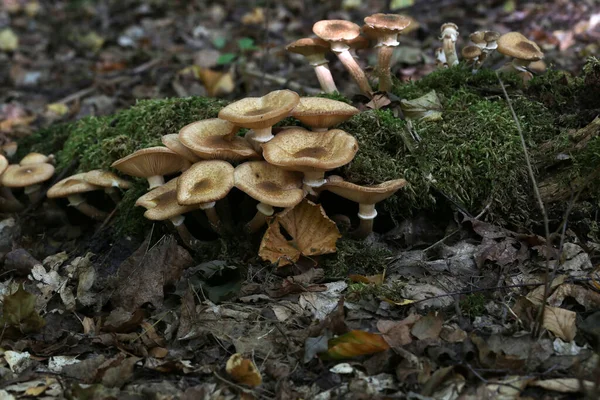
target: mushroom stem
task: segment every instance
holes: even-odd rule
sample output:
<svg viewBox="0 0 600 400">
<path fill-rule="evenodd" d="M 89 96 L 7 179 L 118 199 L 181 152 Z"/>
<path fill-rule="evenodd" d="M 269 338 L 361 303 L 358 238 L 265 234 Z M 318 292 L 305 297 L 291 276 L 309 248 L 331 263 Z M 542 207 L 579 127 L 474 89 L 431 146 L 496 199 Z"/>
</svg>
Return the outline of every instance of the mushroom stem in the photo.
<svg viewBox="0 0 600 400">
<path fill-rule="evenodd" d="M 254 135 L 252 136 L 252 140 L 253 140 L 260 143 L 265 143 L 269 141 L 274 137 L 272 133 L 272 127 L 269 127 L 260 129 L 257 128 L 253 129 Z"/>
<path fill-rule="evenodd" d="M 378 51 L 378 59 L 379 81 L 379 90 L 382 91 L 389 92 L 392 88 L 391 67 L 393 52 L 395 46 L 381 45 Z"/>
<path fill-rule="evenodd" d="M 215 206 L 215 202 L 200 204 L 199 208 L 204 210 L 211 227 L 216 233 L 221 233 L 222 228 L 220 219 L 216 211 Z"/>
<path fill-rule="evenodd" d="M 315 73 L 322 89 L 326 93 L 334 93 L 338 91 L 327 62 L 320 65 L 315 65 L 314 68 Z"/>
<path fill-rule="evenodd" d="M 74 207 L 80 212 L 85 215 L 93 219 L 98 220 L 104 220 L 108 214 L 87 203 L 83 197 L 78 194 L 74 194 L 68 196 L 69 205 Z"/>
<path fill-rule="evenodd" d="M 31 185 L 24 188 L 24 192 L 28 197 L 30 203 L 34 203 L 36 202 L 39 195 L 41 189 L 41 185 L 39 184 L 34 184 L 36 185 Z"/>
<path fill-rule="evenodd" d="M 0 210 L 4 212 L 17 212 L 23 210 L 24 206 L 14 195 L 10 189 L 6 187 L 0 187 Z"/>
<path fill-rule="evenodd" d="M 447 23 L 442 26 L 441 39 L 443 42 L 443 50 L 449 67 L 455 66 L 459 63 L 455 44 L 458 38 L 458 30 L 456 25 L 452 23 Z"/>
<path fill-rule="evenodd" d="M 305 171 L 304 173 L 304 177 L 303 181 L 304 185 L 308 186 L 312 188 L 317 187 L 319 187 L 326 183 L 326 179 L 324 177 L 324 171 Z"/>
<path fill-rule="evenodd" d="M 187 228 L 184 223 L 185 217 L 181 215 L 177 216 L 169 219 L 175 228 L 182 241 L 186 247 L 193 250 L 197 250 L 201 242 L 192 235 Z"/>
<path fill-rule="evenodd" d="M 119 204 L 120 200 L 121 202 L 121 197 L 118 190 L 114 187 L 109 187 L 111 188 L 105 188 L 105 192 L 111 199 L 115 204 Z"/>
<path fill-rule="evenodd" d="M 337 56 L 340 61 L 348 71 L 359 87 L 362 93 L 370 98 L 372 95 L 372 89 L 364 72 L 350 53 L 348 45 L 341 43 L 331 43 L 332 50 Z"/>
<path fill-rule="evenodd" d="M 273 206 L 260 202 L 256 207 L 258 211 L 252 219 L 252 220 L 247 223 L 245 228 L 248 233 L 253 233 L 257 231 L 266 224 L 268 216 L 272 216 L 274 212 Z"/>
<path fill-rule="evenodd" d="M 373 230 L 373 226 L 374 220 L 377 215 L 377 212 L 375 208 L 375 204 L 359 204 L 359 209 L 358 216 L 360 220 L 359 226 L 356 230 L 351 233 L 351 236 L 357 239 L 363 239 L 367 237 Z"/>
<path fill-rule="evenodd" d="M 149 191 L 157 187 L 164 185 L 165 181 L 164 182 L 164 177 L 161 175 L 155 175 L 157 176 L 152 176 L 147 178 L 149 185 L 148 191 Z"/>
</svg>

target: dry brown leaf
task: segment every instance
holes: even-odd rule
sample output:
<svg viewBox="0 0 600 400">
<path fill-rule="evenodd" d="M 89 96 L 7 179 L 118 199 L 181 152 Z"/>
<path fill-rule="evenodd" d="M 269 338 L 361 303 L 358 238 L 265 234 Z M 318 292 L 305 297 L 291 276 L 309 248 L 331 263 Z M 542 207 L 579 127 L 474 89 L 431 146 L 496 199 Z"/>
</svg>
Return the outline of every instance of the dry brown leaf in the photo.
<svg viewBox="0 0 600 400">
<path fill-rule="evenodd" d="M 251 360 L 243 358 L 241 354 L 237 353 L 231 356 L 227 362 L 226 367 L 227 372 L 236 382 L 252 386 L 259 386 L 262 382 L 262 378 L 260 373 L 255 365 Z"/>
<path fill-rule="evenodd" d="M 215 71 L 208 68 L 198 68 L 196 71 L 199 79 L 201 80 L 207 91 L 208 96 L 213 97 L 217 97 L 231 93 L 235 88 L 235 84 L 231 72 L 227 71 L 225 72 Z"/>
<path fill-rule="evenodd" d="M 573 393 L 582 392 L 582 383 L 584 390 L 592 390 L 594 387 L 594 383 L 590 381 L 581 381 L 576 378 L 556 378 L 552 379 L 540 380 L 529 383 L 530 386 L 535 386 L 540 387 L 544 389 L 564 393 Z"/>
<path fill-rule="evenodd" d="M 576 314 L 575 312 L 560 308 L 547 306 L 545 309 L 544 314 L 543 327 L 550 331 L 563 340 L 569 342 L 573 340 L 576 334 L 577 330 L 575 322 L 576 318 Z"/>
<path fill-rule="evenodd" d="M 377 329 L 382 333 L 385 340 L 392 348 L 398 348 L 403 346 L 412 342 L 412 338 L 410 332 L 412 325 L 421 318 L 419 314 L 410 314 L 408 317 L 401 321 L 381 320 L 377 321 Z"/>
<path fill-rule="evenodd" d="M 544 299 L 544 293 L 545 289 L 544 285 L 540 285 L 527 294 L 526 297 L 530 302 L 537 306 L 541 305 Z M 552 293 L 554 289 L 563 284 L 566 279 L 566 275 L 559 275 L 555 277 L 550 286 L 549 293 Z"/>
<path fill-rule="evenodd" d="M 555 291 L 548 299 L 548 304 L 558 307 L 561 305 L 566 297 L 570 297 L 574 299 L 587 310 L 596 309 L 600 309 L 600 293 L 588 289 L 582 286 L 576 285 L 572 283 L 568 283 L 560 286 Z"/>
<path fill-rule="evenodd" d="M 288 209 L 276 215 L 265 233 L 260 246 L 259 255 L 262 259 L 277 263 L 280 267 L 297 262 L 301 255 L 306 257 L 336 252 L 336 242 L 341 236 L 336 224 L 326 216 L 322 207 L 304 199 L 302 202 L 292 209 Z M 292 239 L 288 241 L 281 231 L 282 227 Z"/>
<path fill-rule="evenodd" d="M 427 316 L 423 317 L 414 324 L 411 330 L 411 334 L 416 337 L 420 340 L 429 339 L 437 339 L 440 334 L 444 320 L 441 314 L 434 312 L 430 312 Z"/>
</svg>

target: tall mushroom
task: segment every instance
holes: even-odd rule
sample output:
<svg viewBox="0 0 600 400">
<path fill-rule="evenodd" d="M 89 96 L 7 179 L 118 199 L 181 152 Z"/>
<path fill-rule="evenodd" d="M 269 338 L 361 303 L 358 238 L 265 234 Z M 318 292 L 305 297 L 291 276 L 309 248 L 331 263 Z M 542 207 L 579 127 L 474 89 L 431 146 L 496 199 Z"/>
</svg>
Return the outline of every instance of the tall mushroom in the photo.
<svg viewBox="0 0 600 400">
<path fill-rule="evenodd" d="M 378 13 L 369 16 L 364 19 L 365 24 L 371 28 L 371 34 L 374 34 L 377 40 L 377 44 L 375 46 L 378 50 L 379 91 L 390 91 L 392 87 L 391 70 L 393 51 L 399 44 L 398 40 L 398 35 L 411 24 L 411 18 L 397 14 L 388 14 Z"/>
<path fill-rule="evenodd" d="M 358 109 L 346 103 L 340 101 L 317 97 L 301 97 L 298 106 L 291 111 L 291 116 L 299 120 L 304 124 L 309 126 L 314 131 L 324 131 L 347 120 L 353 116 L 359 113 Z"/>
<path fill-rule="evenodd" d="M 239 165 L 235 168 L 234 177 L 235 186 L 253 198 L 259 201 L 257 208 L 257 212 L 254 217 L 246 226 L 246 230 L 250 233 L 255 232 L 263 226 L 266 222 L 267 217 L 273 215 L 274 211 L 273 207 L 282 207 L 286 208 L 293 207 L 302 201 L 304 197 L 304 192 L 302 189 L 302 175 L 296 172 L 287 171 L 270 164 L 264 161 L 251 161 Z"/>
<path fill-rule="evenodd" d="M 375 205 L 391 196 L 398 190 L 406 186 L 407 182 L 403 179 L 398 179 L 387 181 L 377 185 L 369 186 L 361 186 L 346 181 L 341 177 L 334 175 L 327 177 L 327 182 L 318 190 L 326 190 L 336 194 L 359 204 L 359 209 L 358 216 L 360 220 L 359 227 L 351 234 L 357 238 L 365 238 L 372 232 L 374 219 L 377 215 Z"/>
<path fill-rule="evenodd" d="M 534 76 L 526 68 L 533 62 L 543 59 L 544 54 L 536 43 L 528 39 L 519 32 L 510 32 L 501 36 L 497 42 L 498 46 L 497 51 L 502 54 L 513 58 L 512 62 L 506 64 L 497 71 L 502 72 L 517 72 L 522 78 L 525 83 Z"/>
<path fill-rule="evenodd" d="M 361 91 L 368 97 L 372 97 L 372 89 L 364 72 L 349 52 L 350 47 L 348 42 L 356 38 L 360 35 L 360 27 L 352 22 L 343 20 L 323 20 L 313 24 L 313 31 L 316 35 L 330 44 L 332 50 L 347 70 L 358 85 Z"/>
<path fill-rule="evenodd" d="M 452 67 L 459 63 L 455 44 L 458 38 L 458 26 L 453 23 L 449 22 L 443 24 L 440 29 L 441 33 L 440 39 L 443 43 L 443 49 L 447 62 L 448 66 Z"/>
<path fill-rule="evenodd" d="M 177 182 L 177 201 L 180 205 L 187 206 L 196 206 L 204 211 L 208 219 L 211 226 L 215 232 L 221 233 L 221 222 L 215 208 L 216 201 L 224 199 L 234 185 L 234 167 L 226 161 L 216 160 L 209 161 L 201 161 L 194 164 L 180 176 Z"/>
<path fill-rule="evenodd" d="M 316 75 L 322 89 L 326 93 L 333 93 L 338 91 L 328 65 L 328 61 L 325 55 L 329 50 L 329 43 L 319 38 L 302 38 L 288 45 L 285 49 L 289 52 L 295 53 L 303 55 L 314 69 Z"/>
<path fill-rule="evenodd" d="M 2 185 L 11 188 L 24 188 L 24 192 L 29 198 L 31 202 L 35 201 L 40 191 L 42 183 L 48 180 L 53 176 L 55 169 L 53 165 L 46 163 L 38 163 L 21 166 L 19 165 L 9 165 L 2 175 Z"/>
<path fill-rule="evenodd" d="M 102 188 L 108 196 L 112 199 L 115 204 L 119 203 L 121 199 L 119 193 L 119 189 L 127 189 L 131 186 L 131 182 L 121 178 L 112 172 L 101 170 L 93 170 L 83 174 L 82 179 L 88 183 Z"/>
<path fill-rule="evenodd" d="M 73 207 L 83 214 L 95 220 L 104 220 L 108 216 L 106 212 L 102 211 L 91 205 L 86 201 L 82 194 L 88 192 L 102 189 L 102 187 L 94 185 L 85 181 L 84 178 L 87 173 L 80 173 L 66 178 L 58 182 L 49 189 L 47 193 L 47 198 L 67 198 L 69 202 L 69 206 Z"/>
</svg>

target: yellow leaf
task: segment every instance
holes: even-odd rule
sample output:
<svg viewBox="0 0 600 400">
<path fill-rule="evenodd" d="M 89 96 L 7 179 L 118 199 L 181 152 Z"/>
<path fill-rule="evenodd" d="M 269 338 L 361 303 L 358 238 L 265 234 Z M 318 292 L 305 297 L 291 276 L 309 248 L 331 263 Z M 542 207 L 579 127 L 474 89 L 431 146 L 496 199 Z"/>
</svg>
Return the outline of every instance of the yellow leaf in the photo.
<svg viewBox="0 0 600 400">
<path fill-rule="evenodd" d="M 322 207 L 307 200 L 303 201 L 292 209 L 288 209 L 276 215 L 265 233 L 260 246 L 259 255 L 262 259 L 270 261 L 274 263 L 279 262 L 279 266 L 287 265 L 297 261 L 302 256 L 311 256 L 332 253 L 336 252 L 336 243 L 341 235 L 335 223 L 326 216 Z M 292 239 L 288 241 L 281 232 L 282 227 Z"/>
<path fill-rule="evenodd" d="M 575 337 L 577 330 L 575 322 L 576 320 L 576 313 L 562 308 L 546 306 L 544 313 L 543 327 L 555 334 L 558 337 L 567 342 L 571 342 Z"/>
<path fill-rule="evenodd" d="M 31 396 L 36 397 L 40 395 L 45 392 L 48 388 L 48 386 L 44 385 L 40 385 L 42 386 L 31 387 L 26 390 L 24 394 L 26 396 Z"/>
<path fill-rule="evenodd" d="M 260 7 L 258 7 L 247 13 L 243 15 L 241 20 L 244 25 L 250 25 L 254 24 L 258 25 L 263 23 L 265 19 L 265 16 L 264 9 Z"/>
<path fill-rule="evenodd" d="M 9 28 L 0 31 L 0 51 L 13 51 L 17 49 L 18 45 L 18 38 L 14 32 Z"/>
<path fill-rule="evenodd" d="M 232 74 L 229 72 L 222 72 L 216 71 L 206 68 L 196 68 L 197 75 L 204 85 L 207 91 L 208 96 L 212 97 L 216 97 L 228 94 L 234 90 L 235 86 Z"/>
<path fill-rule="evenodd" d="M 66 115 L 69 111 L 69 107 L 66 104 L 62 103 L 53 103 L 47 105 L 47 110 L 58 116 L 62 116 Z"/>
<path fill-rule="evenodd" d="M 255 365 L 251 360 L 243 358 L 241 354 L 237 353 L 231 356 L 227 362 L 226 367 L 227 372 L 236 382 L 252 386 L 259 386 L 262 382 L 262 378 L 260 373 Z"/>
<path fill-rule="evenodd" d="M 415 302 L 415 300 L 406 299 L 402 299 L 397 301 L 392 300 L 388 298 L 383 298 L 382 300 L 390 304 L 392 304 L 398 306 L 403 306 L 411 304 Z"/>
<path fill-rule="evenodd" d="M 406 8 L 414 5 L 414 0 L 392 0 L 390 3 L 390 10 L 395 11 L 399 9 Z"/>
<path fill-rule="evenodd" d="M 368 284 L 372 284 L 379 285 L 383 284 L 384 278 L 384 274 L 380 274 L 368 276 L 359 275 L 355 274 L 351 274 L 350 273 L 349 278 L 352 282 L 356 282 Z"/>
<path fill-rule="evenodd" d="M 382 335 L 357 330 L 353 330 L 348 333 L 329 340 L 328 345 L 328 351 L 322 354 L 322 357 L 334 359 L 343 359 L 372 354 L 384 351 L 389 349 L 389 345 L 384 339 Z"/>
</svg>

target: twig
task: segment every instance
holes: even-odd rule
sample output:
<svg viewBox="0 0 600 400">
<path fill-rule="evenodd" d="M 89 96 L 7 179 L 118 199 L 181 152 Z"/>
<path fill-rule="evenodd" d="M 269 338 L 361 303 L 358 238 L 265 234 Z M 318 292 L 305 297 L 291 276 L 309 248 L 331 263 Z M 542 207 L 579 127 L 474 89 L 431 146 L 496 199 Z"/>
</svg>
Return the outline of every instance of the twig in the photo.
<svg viewBox="0 0 600 400">
<path fill-rule="evenodd" d="M 286 86 L 295 91 L 303 92 L 307 94 L 314 95 L 321 93 L 320 89 L 309 87 L 304 86 L 296 82 L 291 81 L 282 77 L 264 72 L 246 69 L 241 71 L 243 75 L 244 74 L 251 77 L 256 78 L 262 79 L 264 81 L 270 81 L 278 85 L 282 86 Z"/>
<path fill-rule="evenodd" d="M 78 91 L 67 96 L 62 99 L 57 101 L 56 103 L 61 103 L 65 104 L 70 102 L 75 101 L 92 93 L 97 89 L 95 85 L 93 85 L 89 87 Z"/>
</svg>

